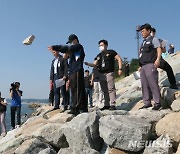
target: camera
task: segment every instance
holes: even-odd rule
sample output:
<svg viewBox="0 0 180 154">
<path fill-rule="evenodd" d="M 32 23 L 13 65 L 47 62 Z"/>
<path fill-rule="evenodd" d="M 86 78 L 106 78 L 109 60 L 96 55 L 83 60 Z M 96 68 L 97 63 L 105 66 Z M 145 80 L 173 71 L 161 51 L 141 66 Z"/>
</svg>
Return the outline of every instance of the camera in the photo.
<svg viewBox="0 0 180 154">
<path fill-rule="evenodd" d="M 12 84 L 11 82 L 11 86 L 10 91 L 13 90 L 13 91 L 16 90 L 17 85 L 16 84 L 14 81 Z"/>
</svg>

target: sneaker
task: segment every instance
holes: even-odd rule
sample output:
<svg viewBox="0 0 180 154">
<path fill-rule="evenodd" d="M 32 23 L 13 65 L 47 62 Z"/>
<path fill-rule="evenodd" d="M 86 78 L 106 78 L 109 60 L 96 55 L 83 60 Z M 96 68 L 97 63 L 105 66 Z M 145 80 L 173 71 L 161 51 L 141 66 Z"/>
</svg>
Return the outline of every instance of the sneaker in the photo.
<svg viewBox="0 0 180 154">
<path fill-rule="evenodd" d="M 150 105 L 143 105 L 145 106 L 138 108 L 141 109 L 145 109 L 153 106 L 151 105 L 153 104 L 148 104 Z"/>
<path fill-rule="evenodd" d="M 81 112 L 77 111 L 76 111 L 73 109 L 69 111 L 68 114 L 72 114 L 76 116 L 77 115 Z"/>
<path fill-rule="evenodd" d="M 177 85 L 170 85 L 170 88 L 173 89 L 178 89 Z"/>
<path fill-rule="evenodd" d="M 3 137 L 5 137 L 7 133 L 5 132 L 4 132 L 0 135 Z"/>
<path fill-rule="evenodd" d="M 105 106 L 99 110 L 102 110 L 100 111 L 107 110 L 111 107 L 109 106 Z"/>
<path fill-rule="evenodd" d="M 110 106 L 109 110 L 116 110 L 116 108 L 113 104 L 112 106 Z"/>
<path fill-rule="evenodd" d="M 154 106 L 152 109 L 153 110 L 161 110 L 162 108 L 163 107 L 159 104 L 155 105 Z"/>
</svg>

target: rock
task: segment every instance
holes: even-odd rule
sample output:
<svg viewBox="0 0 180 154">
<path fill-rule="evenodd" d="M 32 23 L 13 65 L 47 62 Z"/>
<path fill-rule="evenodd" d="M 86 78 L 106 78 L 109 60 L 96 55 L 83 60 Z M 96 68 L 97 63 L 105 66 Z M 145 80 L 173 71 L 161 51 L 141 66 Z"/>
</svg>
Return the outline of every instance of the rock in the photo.
<svg viewBox="0 0 180 154">
<path fill-rule="evenodd" d="M 40 117 L 34 117 L 31 119 L 27 121 L 21 126 L 16 134 L 16 136 L 20 136 L 22 134 L 26 136 L 31 136 L 32 134 L 32 132 L 34 132 L 41 128 L 42 127 L 46 124 L 47 124 L 47 120 L 39 116 Z"/>
<path fill-rule="evenodd" d="M 39 154 L 56 154 L 58 153 L 54 150 L 49 148 L 47 148 L 43 150 L 38 153 Z"/>
<path fill-rule="evenodd" d="M 27 140 L 20 145 L 15 151 L 14 153 L 17 154 L 30 154 L 28 153 L 33 154 L 37 154 L 41 151 L 48 148 L 53 149 L 51 146 L 46 143 L 44 143 L 38 139 L 34 138 L 34 139 Z"/>
<path fill-rule="evenodd" d="M 180 143 L 179 146 L 176 152 L 176 154 L 180 154 Z"/>
<path fill-rule="evenodd" d="M 171 142 L 171 140 L 168 135 L 165 136 L 163 135 L 161 136 L 156 140 L 150 143 L 145 149 L 143 154 L 173 154 L 173 150 Z"/>
<path fill-rule="evenodd" d="M 175 98 L 176 100 L 180 100 L 180 91 L 176 91 L 178 92 L 175 92 Z"/>
<path fill-rule="evenodd" d="M 155 111 L 151 109 L 139 109 L 141 110 L 133 111 L 129 111 L 129 115 L 132 116 L 133 116 L 144 119 L 150 123 L 152 124 L 153 123 L 158 121 L 164 117 L 166 115 L 172 112 L 171 111 L 170 109 L 166 110 Z"/>
<path fill-rule="evenodd" d="M 101 154 L 99 152 L 93 149 L 86 147 L 87 148 L 84 147 L 83 149 L 79 149 L 75 148 L 76 149 L 72 148 L 65 148 L 59 149 L 61 150 L 57 153 L 59 154 Z"/>
<path fill-rule="evenodd" d="M 171 89 L 168 87 L 164 87 L 159 91 L 161 91 L 161 95 L 163 99 L 167 102 L 168 102 L 168 104 L 170 107 L 172 103 L 176 98 L 175 99 L 175 94 L 176 94 L 178 90 L 172 89 Z"/>
<path fill-rule="evenodd" d="M 60 129 L 61 129 L 62 124 L 50 123 L 49 123 L 45 125 L 39 129 L 35 132 L 33 134 L 36 138 L 40 138 L 43 141 L 51 145 L 55 148 L 59 150 L 60 148 L 64 148 L 68 147 L 68 142 L 67 144 L 66 139 L 64 135 L 61 131 Z"/>
<path fill-rule="evenodd" d="M 117 148 L 123 150 L 137 152 L 143 149 L 145 145 L 143 145 L 139 146 L 138 144 L 144 141 L 149 139 L 151 131 L 151 124 L 146 121 L 146 120 L 139 118 L 120 115 L 115 115 L 117 116 L 110 115 L 112 116 L 106 116 L 101 118 L 100 121 L 100 136 L 104 139 L 105 143 L 109 145 L 110 147 Z"/>
<path fill-rule="evenodd" d="M 10 139 L 5 141 L 0 144 L 1 145 L 0 148 L 0 153 L 5 153 L 5 151 L 6 151 L 9 150 L 7 151 L 11 150 L 11 149 L 16 147 L 16 148 L 22 144 L 24 142 L 25 138 L 26 137 L 22 136 L 16 138 L 15 139 L 14 134 Z M 6 137 L 7 139 L 7 136 Z"/>
<path fill-rule="evenodd" d="M 104 111 L 100 111 L 102 116 L 113 115 L 126 115 L 129 113 L 127 111 L 123 110 L 113 110 L 115 111 L 111 110 L 113 111 L 109 110 L 102 110 Z"/>
<path fill-rule="evenodd" d="M 180 100 L 174 100 L 172 104 L 171 105 L 172 110 L 176 112 L 180 111 Z"/>
<path fill-rule="evenodd" d="M 101 148 L 103 141 L 100 137 L 99 134 L 99 122 L 100 116 L 98 112 L 94 111 L 95 112 L 88 113 L 84 113 L 80 114 L 74 118 L 74 119 L 67 123 L 62 126 L 61 129 L 62 132 L 65 136 L 70 148 L 84 149 L 84 147 L 88 147 L 93 149 L 98 150 Z"/>
<path fill-rule="evenodd" d="M 30 108 L 32 108 L 32 109 L 41 107 L 41 104 L 37 103 L 31 103 L 27 106 Z"/>
<path fill-rule="evenodd" d="M 158 136 L 164 135 L 168 134 L 170 136 L 171 140 L 172 140 L 178 143 L 180 142 L 180 112 L 176 112 L 178 113 L 171 113 L 167 115 L 159 121 L 156 125 L 156 132 Z"/>
<path fill-rule="evenodd" d="M 109 153 L 110 154 L 129 154 L 123 151 L 118 149 L 112 148 Z"/>
<path fill-rule="evenodd" d="M 72 114 L 63 113 L 60 113 L 56 114 L 56 115 L 49 118 L 48 121 L 48 122 L 53 123 L 60 123 L 60 124 L 71 121 L 74 117 Z"/>
</svg>

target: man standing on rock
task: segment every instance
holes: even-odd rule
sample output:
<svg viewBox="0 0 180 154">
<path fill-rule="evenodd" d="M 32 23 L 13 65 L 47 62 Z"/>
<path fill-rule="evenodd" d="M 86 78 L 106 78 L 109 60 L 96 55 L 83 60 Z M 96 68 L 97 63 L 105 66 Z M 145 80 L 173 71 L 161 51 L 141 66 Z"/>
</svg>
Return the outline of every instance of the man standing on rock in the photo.
<svg viewBox="0 0 180 154">
<path fill-rule="evenodd" d="M 66 60 L 60 55 L 58 51 L 56 51 L 52 50 L 52 54 L 53 54 L 55 58 L 53 60 L 51 65 L 50 78 L 50 90 L 54 89 L 52 90 L 54 91 L 55 103 L 53 111 L 54 110 L 59 109 L 60 101 L 60 92 L 61 90 L 61 94 L 63 98 L 62 103 L 62 104 L 64 107 L 64 112 L 67 108 L 66 91 L 66 87 L 67 86 L 63 85 L 60 87 L 55 87 L 57 86 L 56 84 L 56 80 L 57 80 L 61 79 L 66 80 L 68 73 L 68 65 Z"/>
<path fill-rule="evenodd" d="M 98 66 L 100 74 L 100 82 L 102 90 L 103 90 L 105 102 L 104 103 L 104 107 L 100 109 L 103 110 L 107 109 L 111 110 L 115 110 L 116 109 L 115 104 L 116 106 L 116 92 L 114 78 L 115 64 L 115 60 L 119 61 L 118 62 L 119 69 L 118 70 L 118 75 L 120 76 L 122 73 L 122 60 L 121 58 L 116 51 L 108 49 L 108 41 L 106 40 L 100 40 L 99 43 L 99 49 L 101 52 L 97 55 L 93 64 L 90 64 L 86 62 L 85 64 L 91 66 Z"/>
<path fill-rule="evenodd" d="M 77 115 L 78 114 L 81 112 L 86 112 L 88 111 L 87 106 L 85 89 L 84 82 L 84 74 L 83 63 L 85 55 L 83 46 L 79 43 L 79 39 L 78 38 L 75 34 L 71 34 L 68 39 L 68 40 L 67 44 L 71 44 L 70 46 L 64 45 L 56 45 L 48 47 L 49 51 L 50 50 L 58 51 L 65 54 L 66 55 L 64 56 L 69 58 L 69 76 L 71 92 L 72 92 L 73 104 L 71 111 L 68 113 Z"/>
<path fill-rule="evenodd" d="M 161 53 L 162 53 L 161 48 L 160 42 L 159 42 L 158 38 L 151 36 L 151 25 L 149 24 L 145 24 L 141 26 L 141 34 L 144 39 L 140 49 L 139 57 L 141 69 L 140 70 L 140 75 L 142 87 L 143 100 L 145 104 L 141 109 L 144 108 L 148 108 L 152 106 L 151 101 L 152 97 L 155 103 L 153 108 L 151 109 L 155 110 L 159 110 L 161 108 L 160 99 L 160 89 L 158 83 L 158 73 L 157 69 L 160 65 Z"/>
</svg>

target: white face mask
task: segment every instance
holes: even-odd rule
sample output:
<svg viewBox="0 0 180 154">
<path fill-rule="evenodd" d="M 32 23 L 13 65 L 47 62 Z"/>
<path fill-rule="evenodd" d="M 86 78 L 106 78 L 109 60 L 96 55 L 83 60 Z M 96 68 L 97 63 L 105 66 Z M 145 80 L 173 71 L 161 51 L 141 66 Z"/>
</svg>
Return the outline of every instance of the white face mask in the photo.
<svg viewBox="0 0 180 154">
<path fill-rule="evenodd" d="M 100 46 L 99 49 L 100 51 L 104 51 L 104 46 Z"/>
</svg>

